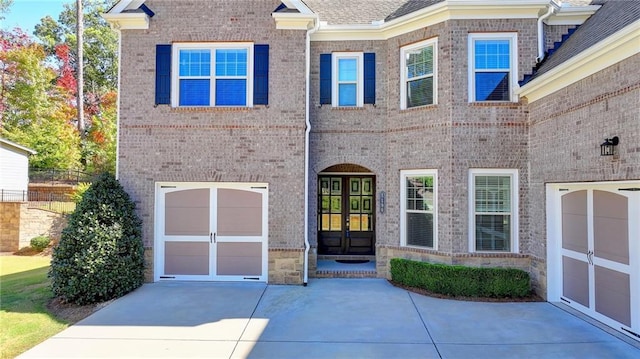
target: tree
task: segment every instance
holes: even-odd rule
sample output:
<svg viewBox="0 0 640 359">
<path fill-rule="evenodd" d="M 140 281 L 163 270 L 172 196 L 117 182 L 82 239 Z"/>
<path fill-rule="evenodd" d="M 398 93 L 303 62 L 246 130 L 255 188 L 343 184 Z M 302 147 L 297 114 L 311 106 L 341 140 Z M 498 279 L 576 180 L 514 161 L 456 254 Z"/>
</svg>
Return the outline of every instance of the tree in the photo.
<svg viewBox="0 0 640 359">
<path fill-rule="evenodd" d="M 13 1 L 14 0 L 0 0 L 0 20 L 4 20 L 4 14 L 8 13 Z"/>
<path fill-rule="evenodd" d="M 35 43 L 18 28 L 11 31 L 0 30 L 0 68 L 1 72 L 0 93 L 0 135 L 37 151 L 30 159 L 31 166 L 37 168 L 78 168 L 80 155 L 78 135 L 71 123 L 73 116 L 73 108 L 67 100 L 69 94 L 61 87 L 56 85 L 54 81 L 58 75 L 55 70 L 45 64 L 45 53 L 42 46 Z"/>
<path fill-rule="evenodd" d="M 84 71 L 85 91 L 102 94 L 117 89 L 117 57 L 118 41 L 116 33 L 112 31 L 107 22 L 100 15 L 108 10 L 115 0 L 82 0 L 84 27 L 83 45 L 84 61 Z M 35 28 L 34 34 L 44 45 L 48 55 L 54 56 L 54 44 L 65 43 L 71 50 L 71 58 L 75 61 L 71 64 L 76 70 L 77 49 L 77 38 L 76 33 L 77 13 L 75 3 L 64 4 L 64 8 L 57 21 L 50 17 L 43 18 Z"/>
<path fill-rule="evenodd" d="M 52 281 L 53 292 L 68 302 L 79 304 L 89 304 L 108 300 L 119 297 L 139 287 L 144 282 L 144 254 L 141 223 L 135 212 L 135 205 L 117 180 L 111 174 L 102 174 L 88 189 L 74 212 L 70 215 L 68 225 L 63 231 L 59 244 L 54 249 L 49 275 Z"/>
</svg>

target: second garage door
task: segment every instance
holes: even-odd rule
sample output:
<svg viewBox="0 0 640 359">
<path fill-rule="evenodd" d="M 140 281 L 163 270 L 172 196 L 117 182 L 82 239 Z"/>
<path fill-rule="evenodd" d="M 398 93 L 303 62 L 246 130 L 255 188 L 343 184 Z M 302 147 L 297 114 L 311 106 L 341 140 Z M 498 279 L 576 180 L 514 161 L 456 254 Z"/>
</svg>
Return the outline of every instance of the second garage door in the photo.
<svg viewBox="0 0 640 359">
<path fill-rule="evenodd" d="M 549 300 L 561 301 L 595 318 L 636 339 L 640 339 L 640 241 L 640 183 L 622 183 L 617 183 L 549 185 L 548 189 L 549 283 Z"/>
</svg>

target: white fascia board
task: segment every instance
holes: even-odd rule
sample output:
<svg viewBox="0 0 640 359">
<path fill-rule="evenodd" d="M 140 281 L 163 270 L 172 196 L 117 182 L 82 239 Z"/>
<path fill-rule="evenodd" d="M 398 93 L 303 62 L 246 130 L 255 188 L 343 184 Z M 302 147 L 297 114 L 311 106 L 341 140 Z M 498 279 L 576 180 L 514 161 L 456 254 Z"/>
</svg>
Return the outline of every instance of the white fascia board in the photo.
<svg viewBox="0 0 640 359">
<path fill-rule="evenodd" d="M 118 14 L 125 10 L 128 5 L 130 4 L 132 0 L 120 0 L 117 4 L 112 7 L 108 12 L 110 14 Z"/>
<path fill-rule="evenodd" d="M 388 22 L 376 21 L 371 24 L 357 25 L 325 25 L 321 24 L 319 30 L 312 35 L 312 41 L 341 41 L 364 40 L 387 40 L 393 37 L 450 20 L 483 19 L 537 19 L 540 13 L 549 4 L 549 0 L 499 0 L 489 1 L 467 0 L 448 0 L 420 10 Z"/>
<path fill-rule="evenodd" d="M 536 78 L 516 90 L 517 94 L 521 97 L 526 97 L 530 104 L 555 92 L 590 76 L 630 57 L 640 53 L 640 19 L 560 65 Z"/>
<path fill-rule="evenodd" d="M 313 12 L 300 0 L 282 0 L 282 2 L 287 8 L 292 9 L 296 9 L 302 14 L 313 14 Z"/>
<path fill-rule="evenodd" d="M 590 6 L 573 7 L 569 7 L 565 6 L 560 8 L 556 13 L 552 14 L 549 18 L 544 21 L 546 25 L 581 25 L 601 7 L 600 5 L 588 5 Z"/>
<path fill-rule="evenodd" d="M 313 28 L 313 25 L 316 18 L 315 15 L 304 14 L 296 13 L 272 13 L 272 17 L 273 17 L 276 23 L 276 29 L 289 30 L 307 30 Z"/>
<path fill-rule="evenodd" d="M 149 29 L 149 16 L 145 13 L 141 12 L 139 13 L 122 13 L 114 14 L 110 13 L 102 14 L 102 16 L 113 28 L 122 30 L 133 29 Z"/>
<path fill-rule="evenodd" d="M 0 143 L 4 144 L 8 147 L 12 147 L 19 150 L 32 155 L 37 153 L 36 151 L 8 140 L 1 138 L 0 139 Z"/>
</svg>

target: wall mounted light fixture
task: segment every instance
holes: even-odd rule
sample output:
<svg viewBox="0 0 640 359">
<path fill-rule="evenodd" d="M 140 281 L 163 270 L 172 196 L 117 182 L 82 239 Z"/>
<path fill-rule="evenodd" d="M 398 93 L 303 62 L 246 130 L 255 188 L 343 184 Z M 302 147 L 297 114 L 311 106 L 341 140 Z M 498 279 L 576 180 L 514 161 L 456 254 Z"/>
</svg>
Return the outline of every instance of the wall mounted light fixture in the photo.
<svg viewBox="0 0 640 359">
<path fill-rule="evenodd" d="M 600 145 L 601 151 L 601 156 L 613 156 L 615 153 L 615 148 L 619 143 L 619 136 L 615 136 L 611 138 L 606 138 L 604 142 Z"/>
</svg>

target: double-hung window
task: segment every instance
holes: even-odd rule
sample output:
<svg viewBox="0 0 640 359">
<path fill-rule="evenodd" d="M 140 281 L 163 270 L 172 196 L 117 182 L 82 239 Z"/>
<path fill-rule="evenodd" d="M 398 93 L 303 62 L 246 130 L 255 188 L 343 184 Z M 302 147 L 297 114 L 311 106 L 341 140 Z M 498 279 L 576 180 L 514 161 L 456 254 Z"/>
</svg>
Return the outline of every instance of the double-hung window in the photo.
<svg viewBox="0 0 640 359">
<path fill-rule="evenodd" d="M 506 169 L 472 169 L 469 176 L 470 186 L 469 206 L 470 210 L 470 246 L 472 251 L 518 252 L 518 171 Z"/>
<path fill-rule="evenodd" d="M 437 170 L 406 170 L 401 172 L 401 244 L 404 246 L 413 246 L 437 250 Z"/>
<path fill-rule="evenodd" d="M 173 81 L 172 102 L 173 106 L 214 106 L 249 107 L 253 105 L 253 83 L 252 79 L 253 69 L 253 43 L 207 43 L 197 44 L 186 43 L 173 45 L 173 58 L 178 60 L 173 62 L 173 72 L 175 81 Z"/>
<path fill-rule="evenodd" d="M 333 96 L 332 102 L 334 107 L 359 107 L 363 106 L 363 96 L 364 92 L 363 83 L 364 76 L 363 53 L 333 53 L 333 69 L 334 73 L 333 78 L 334 79 L 332 92 Z"/>
<path fill-rule="evenodd" d="M 436 102 L 436 70 L 437 56 L 436 52 L 437 46 L 437 39 L 430 39 L 401 48 L 401 108 L 404 109 L 421 106 L 435 104 Z"/>
<path fill-rule="evenodd" d="M 469 35 L 469 102 L 496 101 L 516 101 L 513 91 L 517 80 L 517 33 L 474 33 Z"/>
</svg>

